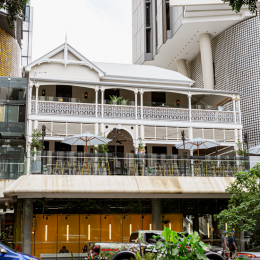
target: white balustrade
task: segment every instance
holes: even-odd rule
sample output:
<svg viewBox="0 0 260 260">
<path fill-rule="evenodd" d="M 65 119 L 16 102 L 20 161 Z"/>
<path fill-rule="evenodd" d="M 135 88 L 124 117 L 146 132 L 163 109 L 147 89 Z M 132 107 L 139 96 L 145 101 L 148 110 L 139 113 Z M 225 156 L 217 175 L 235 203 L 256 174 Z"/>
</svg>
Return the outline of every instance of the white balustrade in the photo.
<svg viewBox="0 0 260 260">
<path fill-rule="evenodd" d="M 96 109 L 96 105 L 94 104 L 77 103 L 63 102 L 38 101 L 38 114 L 50 115 L 54 115 L 77 116 L 86 116 L 95 117 Z M 32 101 L 32 114 L 35 114 L 35 101 Z"/>
<path fill-rule="evenodd" d="M 39 115 L 63 115 L 68 116 L 91 117 L 96 117 L 96 104 L 88 103 L 55 102 L 49 101 L 38 101 L 38 107 L 37 111 Z M 151 107 L 147 107 L 143 106 L 143 120 L 158 120 L 181 121 L 190 121 L 190 114 L 189 109 L 177 108 Z M 191 109 L 191 122 L 201 122 L 224 123 L 233 124 L 235 123 L 234 116 L 234 112 L 230 111 L 207 110 Z M 134 119 L 136 118 L 136 110 L 135 106 L 121 105 L 103 105 L 104 118 L 111 118 Z M 99 104 L 97 107 L 97 113 L 98 117 L 102 117 L 102 105 Z M 35 114 L 36 105 L 36 101 L 31 101 L 31 106 L 32 114 Z M 141 107 L 137 107 L 137 118 L 141 120 Z M 239 122 L 239 113 L 236 113 L 237 118 L 237 122 Z"/>
<path fill-rule="evenodd" d="M 131 119 L 135 119 L 136 108 L 134 106 L 120 105 L 104 105 L 104 118 L 116 118 Z M 138 108 L 137 111 L 138 118 L 140 118 L 140 108 Z"/>
<path fill-rule="evenodd" d="M 210 110 L 206 110 L 192 109 L 191 113 L 192 121 L 193 122 L 208 122 L 225 123 L 229 123 L 234 124 L 235 122 L 234 117 L 234 113 L 231 111 L 226 111 Z"/>
<path fill-rule="evenodd" d="M 165 120 L 184 121 L 189 121 L 189 110 L 187 109 L 177 108 L 173 108 L 153 107 L 143 107 L 143 117 L 144 119 L 155 120 Z"/>
</svg>

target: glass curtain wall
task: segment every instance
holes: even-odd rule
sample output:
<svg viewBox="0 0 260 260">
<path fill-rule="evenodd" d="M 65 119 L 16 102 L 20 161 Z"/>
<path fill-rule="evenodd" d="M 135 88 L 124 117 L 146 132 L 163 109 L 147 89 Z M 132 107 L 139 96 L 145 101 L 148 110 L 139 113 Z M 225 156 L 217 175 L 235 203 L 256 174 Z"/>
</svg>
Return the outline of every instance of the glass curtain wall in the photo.
<svg viewBox="0 0 260 260">
<path fill-rule="evenodd" d="M 26 95 L 27 79 L 23 78 L 16 78 L 0 77 L 0 175 L 1 179 L 16 179 L 23 174 L 24 170 L 24 153 L 25 141 L 24 137 L 25 129 L 26 100 Z"/>
</svg>

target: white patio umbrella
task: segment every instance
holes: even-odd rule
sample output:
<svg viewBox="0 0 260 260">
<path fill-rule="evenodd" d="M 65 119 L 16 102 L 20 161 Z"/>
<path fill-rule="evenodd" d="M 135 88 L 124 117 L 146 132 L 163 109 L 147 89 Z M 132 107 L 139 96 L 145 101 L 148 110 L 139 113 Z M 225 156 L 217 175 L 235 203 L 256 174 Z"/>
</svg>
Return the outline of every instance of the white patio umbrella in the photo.
<svg viewBox="0 0 260 260">
<path fill-rule="evenodd" d="M 248 150 L 249 153 L 259 155 L 260 153 L 260 144 L 259 146 L 253 147 Z"/>
<path fill-rule="evenodd" d="M 198 138 L 193 139 L 185 141 L 185 149 L 192 150 L 198 149 L 198 157 L 199 155 L 199 149 L 207 149 L 219 146 L 220 144 L 220 142 L 212 140 L 209 140 L 198 137 Z M 175 145 L 177 149 L 184 149 L 184 147 L 183 142 L 182 142 Z"/>
<path fill-rule="evenodd" d="M 91 134 L 92 133 L 85 132 L 85 133 L 78 135 L 76 135 L 71 137 L 67 137 L 61 142 L 71 145 L 85 145 L 86 147 L 86 154 L 87 152 L 87 146 L 97 145 L 102 144 L 106 144 L 113 140 L 104 137 Z"/>
</svg>

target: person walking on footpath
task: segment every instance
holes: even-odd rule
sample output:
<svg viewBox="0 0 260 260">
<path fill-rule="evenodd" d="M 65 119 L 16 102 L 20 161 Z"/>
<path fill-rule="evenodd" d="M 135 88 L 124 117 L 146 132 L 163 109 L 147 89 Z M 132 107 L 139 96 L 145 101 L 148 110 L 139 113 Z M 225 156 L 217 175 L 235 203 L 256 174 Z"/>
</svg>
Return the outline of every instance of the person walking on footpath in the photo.
<svg viewBox="0 0 260 260">
<path fill-rule="evenodd" d="M 226 231 L 223 231 L 223 234 L 221 238 L 221 245 L 223 249 L 225 254 L 227 254 L 228 258 L 228 260 L 230 260 L 230 251 L 228 245 L 228 239 L 226 235 Z"/>
<path fill-rule="evenodd" d="M 235 231 L 231 231 L 231 237 L 229 239 L 229 249 L 232 254 L 232 259 L 235 259 L 235 257 L 237 253 L 237 243 L 234 236 L 235 235 Z"/>
</svg>

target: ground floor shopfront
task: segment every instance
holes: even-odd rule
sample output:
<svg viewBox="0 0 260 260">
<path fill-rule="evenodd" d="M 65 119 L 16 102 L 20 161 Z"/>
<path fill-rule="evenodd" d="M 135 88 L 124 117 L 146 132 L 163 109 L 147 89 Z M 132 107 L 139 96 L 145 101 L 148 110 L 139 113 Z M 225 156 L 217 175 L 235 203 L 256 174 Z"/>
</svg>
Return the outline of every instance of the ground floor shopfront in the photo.
<svg viewBox="0 0 260 260">
<path fill-rule="evenodd" d="M 213 220 L 212 216 L 227 207 L 227 199 L 51 199 L 47 199 L 19 199 L 15 201 L 13 216 L 9 216 L 8 227 L 4 227 L 2 220 L 1 232 L 6 232 L 6 236 L 1 240 L 18 250 L 43 258 L 47 254 L 56 255 L 63 246 L 66 246 L 69 252 L 78 253 L 82 253 L 82 249 L 90 242 L 98 241 L 105 242 L 128 242 L 131 232 L 139 230 L 161 230 L 165 225 L 172 230 L 180 232 L 185 230 L 191 234 L 195 229 L 200 233 L 201 239 L 219 244 L 221 231 L 217 227 L 217 223 Z"/>
</svg>

